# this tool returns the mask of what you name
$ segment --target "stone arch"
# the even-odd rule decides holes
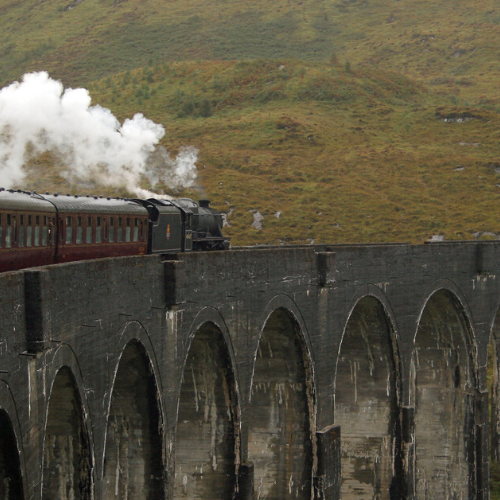
[[[198,315],[193,325],[186,354],[179,391],[176,435],[174,497],[181,498],[212,500],[229,500],[234,497],[240,458],[240,436],[239,432],[240,418],[237,379],[234,368],[234,356],[227,328],[217,311],[208,307]]]
[[[115,498],[133,500],[141,500],[145,498],[163,499],[165,494],[164,475],[164,439],[162,414],[157,382],[149,353],[142,343],[136,338],[132,338],[130,333],[122,333],[122,339],[128,340],[119,358],[115,371],[113,386],[109,404],[104,460],[103,481],[104,497],[108,499]],[[143,329],[138,324],[134,324],[132,329],[137,333]],[[129,330],[131,325],[127,325],[125,331]]]
[[[475,394],[476,380],[474,339],[465,301],[449,283],[446,288],[442,287],[436,288],[427,299],[421,312],[414,341],[414,348],[411,366],[411,395],[415,410],[415,486],[417,498],[435,497],[456,498],[468,498],[476,489],[475,467]]]
[[[90,444],[84,416],[84,409],[76,380],[72,369],[66,365],[62,365],[58,370],[53,380],[48,402],[43,451],[42,486],[42,499],[51,500],[55,496],[62,500],[90,500],[92,497],[93,479],[92,475],[93,471]]]
[[[347,500],[356,499],[378,499],[382,500],[400,498],[401,464],[401,439],[399,409],[400,374],[399,357],[394,322],[385,298],[377,290],[369,294],[357,297],[349,312],[339,348],[334,385],[335,399],[334,420],[341,428],[342,498]]]
[[[248,460],[254,464],[254,486],[257,497],[271,500],[310,499],[312,492],[312,478],[316,465],[315,417],[316,419],[313,366],[306,339],[307,335],[303,323],[286,305],[294,305],[289,301],[277,296],[271,303],[260,333],[254,361],[253,373],[247,419],[248,423]]]
[[[5,402],[0,407],[0,498],[7,500],[24,500],[23,477],[21,463],[21,458],[18,450],[22,448],[18,443],[18,425],[17,414],[13,405],[8,403],[14,401],[7,385],[0,382],[0,401]],[[12,419],[8,411],[11,410],[13,414]]]
[[[239,402],[241,398],[240,393],[240,387],[238,369],[232,339],[227,325],[222,315],[216,308],[208,306],[202,309],[198,312],[189,329],[188,343],[187,344],[182,367],[182,379],[185,369],[189,354],[190,348],[197,332],[204,324],[213,324],[219,331],[222,336],[229,359],[230,364],[234,375],[235,390],[239,409]]]
[[[487,386],[490,400],[489,425],[489,438],[490,460],[498,469],[500,460],[500,305],[498,305],[494,319],[491,326],[487,363]]]
[[[161,373],[155,349],[151,338],[146,328],[140,321],[133,320],[125,323],[119,337],[119,339],[116,343],[115,353],[117,361],[113,371],[113,377],[112,384],[114,384],[122,355],[127,346],[131,343],[139,344],[148,362],[149,369],[154,380],[159,395],[163,394],[163,387]],[[161,423],[166,427],[167,423],[160,397],[158,403],[160,404],[161,416]],[[112,394],[110,390],[107,402],[108,412]]]

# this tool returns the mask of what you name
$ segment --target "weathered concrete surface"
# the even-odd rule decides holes
[[[107,429],[103,481],[104,497],[134,500],[149,498],[160,500],[164,498],[163,468],[162,464],[163,438],[162,425],[158,403],[158,394],[154,377],[150,371],[145,349],[138,342],[132,341],[126,347],[120,359],[119,366],[114,383],[107,423]]]
[[[342,428],[342,498],[373,498],[382,499],[397,498],[399,494],[397,471],[400,467],[400,443],[398,401],[396,382],[399,378],[399,366],[396,355],[397,350],[392,328],[380,303],[374,297],[365,297],[357,303],[348,321],[342,341],[337,366],[335,396],[335,422]]]
[[[0,275],[0,498],[123,499],[201,498],[328,499],[389,498],[488,498],[488,407],[486,371],[490,336],[499,352],[500,243],[445,243],[421,246],[385,245],[277,248],[170,256],[164,263],[159,256],[122,258],[69,264]],[[498,443],[499,423],[493,421],[493,443]]]
[[[75,381],[68,367],[63,367],[58,373],[53,384],[49,401],[44,443],[42,499],[50,500],[55,497],[62,499],[91,499],[91,466],[88,436],[83,424],[82,408]]]
[[[175,498],[214,500],[224,498],[232,498],[236,488],[235,476],[239,465],[239,436],[236,389],[229,356],[221,332],[212,324],[205,324],[196,333],[192,341],[184,371],[180,394],[176,436],[175,473]]]
[[[417,334],[412,365],[413,385],[412,389],[415,393],[415,438],[417,450],[416,459],[416,489],[418,498],[436,497],[443,494],[449,498],[470,498],[468,492],[475,483],[475,467],[470,465],[475,463],[475,425],[474,372],[472,368],[474,347],[471,341],[465,316],[451,294],[445,291],[439,291],[432,296],[424,309]],[[463,426],[457,426],[455,422],[462,422]]]
[[[315,445],[311,431],[314,427],[314,389],[310,359],[300,333],[300,327],[287,313],[284,309],[277,309],[268,319],[261,336],[255,360],[250,402],[248,410],[248,459],[254,464],[255,492],[257,499],[281,500],[292,499],[307,499],[311,497],[312,472],[314,467]]]

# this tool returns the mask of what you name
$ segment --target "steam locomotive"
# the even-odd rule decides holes
[[[222,235],[222,215],[209,206],[209,200],[195,201],[185,198],[175,200],[106,198],[94,196],[51,195],[19,190],[6,190],[0,187],[0,272],[58,263],[107,257],[207,250],[221,250],[229,248],[229,240]]]

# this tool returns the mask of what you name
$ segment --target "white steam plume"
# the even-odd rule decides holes
[[[137,192],[141,177],[146,174],[153,187],[160,181],[172,188],[189,187],[195,183],[197,152],[195,148],[183,148],[177,158],[172,159],[164,148],[156,146],[165,133],[162,125],[156,124],[139,113],[131,119],[126,119],[121,126],[110,110],[97,105],[91,106],[91,97],[86,89],[63,89],[61,82],[51,79],[46,72],[25,74],[22,83],[16,82],[0,90],[0,184],[7,188],[23,180],[24,174],[22,168],[28,159],[46,151],[52,151],[60,155],[66,168],[64,175],[71,181],[95,181],[105,184],[125,187],[130,191]]]

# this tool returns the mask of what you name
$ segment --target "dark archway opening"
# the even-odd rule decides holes
[[[92,497],[93,477],[88,435],[84,423],[82,405],[75,380],[73,375],[68,367],[64,367],[59,370],[54,381],[49,401],[44,447],[43,479],[42,498],[46,500],[90,500]]]
[[[366,297],[357,304],[348,321],[342,342],[337,367],[335,390],[335,423],[341,426],[342,460],[342,496],[343,500],[364,499],[377,499],[384,500],[401,498],[400,486],[401,476],[401,450],[398,399],[399,372],[393,337],[392,327],[380,302],[372,297]]]
[[[195,334],[190,347],[184,371],[180,393],[175,453],[175,499],[186,498],[190,500],[232,500],[236,485],[236,469],[239,463],[239,453],[238,412],[235,381],[227,346],[219,329],[211,323],[205,323]]]
[[[145,350],[139,342],[131,342],[126,347],[121,358],[115,380],[108,419],[104,474],[104,498],[110,500],[114,498],[132,500],[162,500],[164,496],[163,451],[163,432],[158,400],[157,386]]]
[[[24,500],[20,462],[14,431],[9,417],[6,411],[0,409],[0,498],[3,500]]]
[[[266,323],[260,341],[255,362],[248,421],[248,458],[254,465],[254,486],[256,499],[276,500],[307,500],[311,499],[312,483],[312,472],[314,467],[315,445],[312,434],[315,430],[315,409],[313,379],[309,355],[298,324],[289,312],[284,309],[277,309],[271,315]]]
[[[414,379],[416,466],[415,482],[417,498],[472,498],[476,489],[475,468],[475,411],[474,376],[471,364],[470,330],[463,309],[455,297],[449,291],[441,290],[432,296],[424,309],[417,332],[413,361]]]
[[[491,498],[500,498],[500,380],[499,376],[500,370],[499,363],[500,355],[500,310],[496,315],[490,340],[488,355],[487,378],[487,383],[489,395],[489,428],[490,470],[490,494]]]

